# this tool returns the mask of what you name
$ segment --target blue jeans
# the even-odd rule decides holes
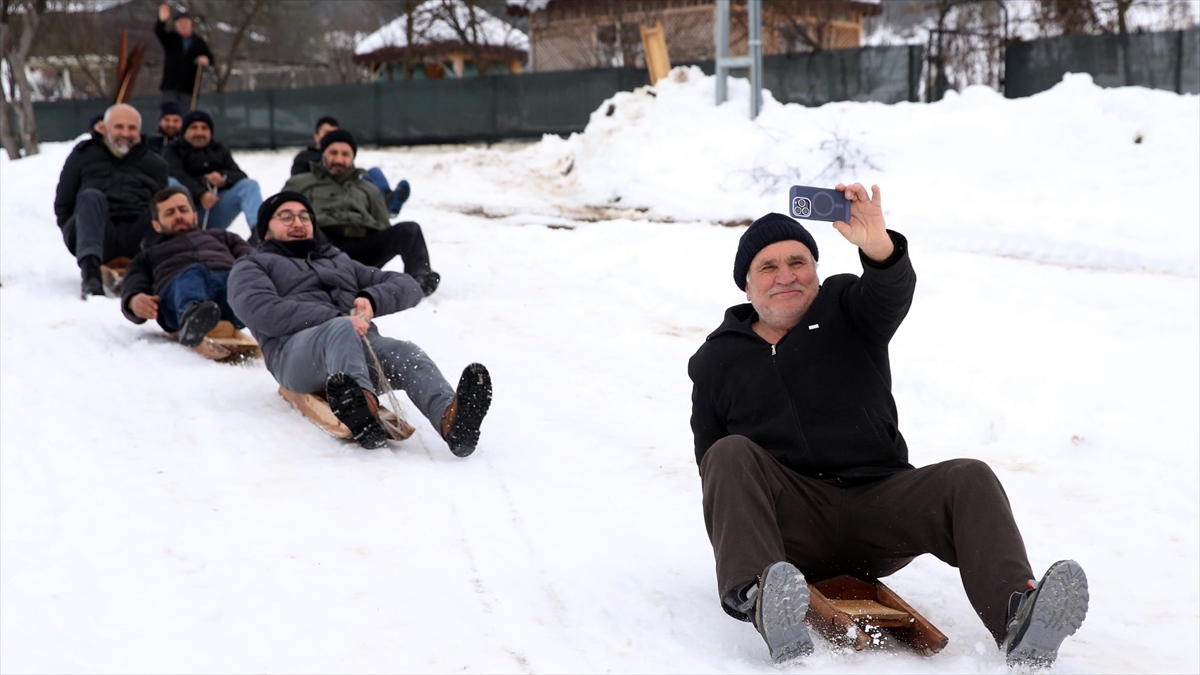
[[[169,281],[159,292],[159,312],[162,325],[169,331],[179,330],[182,314],[192,305],[198,302],[211,301],[216,302],[221,312],[221,318],[231,322],[238,328],[244,327],[227,303],[227,282],[230,270],[214,271],[209,270],[202,264],[196,263],[189,266]]]
[[[387,198],[392,191],[386,177],[380,169],[376,167],[372,167],[366,171],[364,179],[376,186],[382,195]]]
[[[233,187],[219,191],[220,199],[208,215],[207,228],[225,230],[230,226],[239,213],[244,213],[251,232],[256,228],[258,210],[262,202],[260,187],[256,181],[247,178],[237,182]],[[199,206],[199,195],[192,195],[196,204],[199,221],[203,226],[206,210]]]

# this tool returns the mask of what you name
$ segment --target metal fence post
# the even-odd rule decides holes
[[[715,5],[716,17],[715,72],[716,76],[716,104],[720,105],[727,100],[727,84],[728,66],[727,68],[730,19],[730,0],[717,0]]]
[[[273,89],[267,89],[267,96],[268,117],[269,129],[269,143],[272,150],[277,149],[277,144],[275,118],[275,98]]]
[[[1177,94],[1182,94],[1182,74],[1184,58],[1184,31],[1181,30],[1176,32],[1176,62],[1174,88]]]
[[[728,56],[730,16],[730,0],[716,0],[716,42],[715,46],[716,104],[719,105],[727,100],[727,78],[729,70],[735,68],[749,68],[751,89],[751,119],[756,118],[761,106],[762,74],[762,47],[761,32],[762,0],[748,0],[749,37],[748,37],[749,55],[733,57]]]

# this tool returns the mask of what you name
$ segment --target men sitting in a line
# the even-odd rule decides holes
[[[322,160],[311,164],[311,172],[295,175],[287,181],[284,190],[303,194],[313,206],[319,227],[332,244],[344,251],[355,261],[381,269],[397,254],[403,259],[405,272],[418,281],[425,295],[434,293],[441,277],[431,269],[428,252],[421,228],[416,222],[407,221],[390,225],[387,208],[379,191],[361,179],[364,171],[354,167],[357,145],[351,133],[341,128],[325,133],[320,142]]]
[[[244,213],[251,232],[255,231],[258,208],[262,201],[259,185],[256,181],[247,177],[234,160],[230,150],[213,139],[214,126],[212,118],[205,111],[195,110],[184,116],[182,135],[169,144],[163,154],[170,168],[170,176],[189,191],[196,203],[202,229],[227,229],[239,213]]]
[[[167,186],[168,177],[166,161],[141,143],[141,115],[127,103],[109,107],[104,116],[104,134],[97,134],[77,144],[68,157],[60,174],[54,205],[56,218],[68,250],[75,256],[81,272],[81,296],[104,295],[100,266],[118,257],[135,257],[141,249],[142,240],[152,233],[150,202],[155,192]]]
[[[411,276],[360,264],[324,240],[316,226],[320,223],[304,194],[284,191],[265,200],[258,218],[261,245],[251,254],[237,261],[229,278],[229,304],[252,331],[260,344],[268,370],[283,388],[299,393],[324,393],[335,416],[350,429],[355,440],[366,449],[383,446],[389,436],[377,416],[381,372],[372,368],[367,345],[373,350],[391,387],[404,390],[457,456],[465,457],[475,450],[492,395],[490,374],[482,364],[470,364],[463,372],[457,391],[452,390],[432,359],[414,343],[382,337],[371,319],[417,306],[425,294]]]
[[[154,319],[167,332],[179,331],[179,343],[192,348],[205,347],[204,338],[223,318],[239,328],[243,325],[230,308],[226,299],[227,279],[236,260],[254,250],[239,235],[218,229],[199,230],[197,213],[189,196],[181,187],[167,187],[153,196],[153,227],[158,234],[128,265],[122,287],[122,311],[129,320],[138,324]],[[204,354],[215,359],[227,354]]]
[[[160,116],[157,129],[158,133],[147,137],[146,144],[157,153],[163,154],[165,147],[178,138],[182,130],[183,115],[182,108],[178,102],[171,100],[164,100],[159,104]]]
[[[338,120],[331,116],[324,116],[317,121],[314,136],[314,144],[299,152],[294,159],[291,171],[292,176],[309,172],[313,164],[321,164],[322,156],[319,144],[326,133],[341,128]],[[384,197],[391,217],[397,216],[412,192],[407,180],[401,180],[394,191],[389,186],[388,180],[380,168],[373,167],[366,170],[364,178],[374,185]]]

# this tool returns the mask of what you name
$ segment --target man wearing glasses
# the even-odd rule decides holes
[[[380,270],[355,261],[316,232],[312,206],[303,194],[284,191],[265,200],[258,212],[257,233],[264,242],[255,252],[237,261],[229,277],[228,304],[253,332],[259,342],[269,371],[284,388],[297,393],[325,394],[331,409],[363,448],[381,448],[389,437],[378,417],[379,372],[370,367],[371,357],[366,346],[377,356],[390,385],[405,392],[457,456],[464,457],[474,452],[492,396],[490,375],[482,364],[470,364],[463,372],[457,390],[452,389],[430,357],[415,344],[382,336],[371,319],[417,306],[425,294],[409,274]]]

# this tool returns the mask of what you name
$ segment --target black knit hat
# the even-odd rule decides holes
[[[320,145],[320,149],[322,153],[333,143],[338,142],[346,143],[351,146],[353,154],[357,155],[357,144],[353,136],[349,131],[342,129],[335,129],[328,132],[321,138]]]
[[[197,109],[189,112],[183,117],[182,130],[186,131],[190,125],[198,121],[205,122],[208,126],[211,132],[215,132],[215,127],[211,116],[205,111]]]
[[[260,240],[265,240],[269,222],[281,205],[287,202],[294,201],[303,204],[312,219],[315,233],[316,223],[315,214],[310,202],[303,194],[291,191],[284,191],[263,200],[258,212],[256,226],[256,230]]]
[[[160,116],[159,120],[167,115],[183,115],[183,111],[181,105],[177,101],[171,100],[162,100],[159,106]]]
[[[777,213],[770,213],[755,221],[740,238],[738,250],[735,259],[733,274],[735,282],[739,289],[745,291],[747,275],[752,261],[763,248],[780,241],[791,240],[799,241],[811,251],[814,262],[819,259],[818,248],[812,235],[800,224],[788,216]]]

